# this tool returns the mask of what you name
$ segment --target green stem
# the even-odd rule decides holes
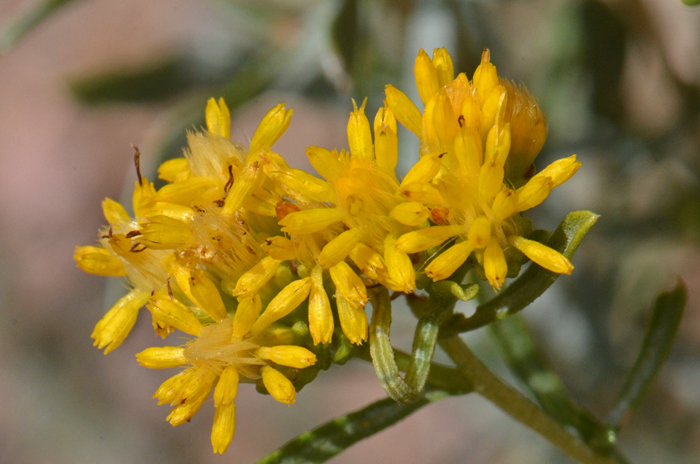
[[[541,435],[569,456],[585,464],[612,464],[618,462],[612,457],[597,454],[576,437],[569,433],[558,423],[535,404],[519,392],[506,384],[496,376],[477,358],[463,341],[457,336],[440,341],[441,346],[455,363],[464,376],[471,381],[474,390],[492,402],[513,418],[535,431]]]

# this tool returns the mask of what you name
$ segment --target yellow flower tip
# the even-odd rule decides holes
[[[418,137],[422,138],[422,115],[420,111],[409,97],[392,85],[385,86],[386,104],[394,114],[397,120]]]
[[[452,246],[429,263],[425,270],[426,275],[434,281],[444,280],[452,275],[468,258],[475,247],[470,241],[463,241]]]
[[[289,126],[293,112],[293,109],[286,110],[284,103],[280,103],[268,112],[259,125],[252,138],[250,147],[251,153],[265,148],[269,149],[284,133]]]
[[[299,306],[308,296],[311,288],[311,278],[307,277],[292,282],[284,288],[272,299],[263,313],[255,322],[252,327],[251,332],[253,335],[257,335],[274,322],[286,316]]]
[[[270,256],[268,256],[259,261],[256,265],[238,279],[235,289],[231,292],[232,296],[238,296],[251,295],[257,293],[274,275],[281,261]]]
[[[118,301],[102,318],[96,325],[91,335],[94,340],[94,345],[100,349],[105,348],[104,354],[108,353],[120,346],[131,330],[137,318],[139,309],[147,302],[150,295],[149,292],[142,292],[133,290]]]
[[[388,279],[387,284],[391,284],[390,287],[396,291],[401,291],[405,293],[412,293],[415,289],[415,271],[410,258],[407,253],[401,251],[395,246],[396,237],[392,235],[388,235],[384,242],[384,258],[388,274]]]
[[[540,243],[517,236],[513,235],[508,237],[508,242],[537,264],[555,273],[570,275],[574,268],[570,261],[564,256],[558,252]]]
[[[191,309],[176,300],[171,299],[169,295],[162,292],[156,292],[151,298],[147,305],[152,314],[154,327],[161,335],[163,330],[168,330],[168,327],[173,327],[191,335],[199,336],[203,326],[194,314]]]
[[[262,309],[262,303],[259,295],[255,294],[254,296],[239,297],[238,304],[233,320],[232,338],[236,340],[241,340],[251,329]]]
[[[439,91],[438,74],[433,62],[428,55],[423,49],[420,49],[415,62],[414,71],[418,93],[423,103],[427,105],[428,100]]]
[[[214,420],[212,428],[211,441],[214,453],[223,454],[226,452],[233,438],[235,430],[235,404],[231,403],[216,407]]]
[[[490,62],[490,52],[488,48],[484,48],[481,58],[481,62],[475,71],[473,78],[473,83],[477,90],[477,93],[481,101],[484,102],[489,94],[499,83],[496,67]]]
[[[102,203],[102,207],[103,213],[106,219],[110,225],[115,225],[127,223],[130,221],[130,217],[124,207],[119,203],[109,198],[105,198]]]
[[[234,401],[237,395],[240,377],[237,369],[233,366],[227,366],[222,372],[220,376],[214,392],[214,401],[217,408],[224,405],[233,404]]]
[[[323,285],[323,270],[320,265],[316,265],[311,272],[312,286],[310,291],[308,308],[309,314],[309,328],[315,346],[320,343],[324,344],[331,342],[334,326],[333,314],[332,312],[328,295]]]
[[[158,176],[159,178],[168,182],[173,182],[186,180],[190,173],[189,164],[187,158],[175,158],[166,161],[161,164],[158,169]]]
[[[503,250],[496,240],[491,240],[491,241],[484,251],[484,271],[487,278],[492,287],[497,291],[501,288],[505,281],[508,269],[507,264]]]
[[[217,287],[206,275],[202,269],[194,269],[191,274],[190,281],[190,291],[195,301],[199,307],[212,317],[215,321],[219,322],[228,317],[225,306]]]
[[[153,347],[136,354],[137,361],[141,366],[154,369],[160,369],[180,366],[187,363],[187,360],[184,355],[184,348],[180,347]]]
[[[476,249],[483,249],[488,245],[491,239],[491,222],[486,216],[480,216],[473,221],[468,233],[468,240],[474,245]]]
[[[126,275],[126,271],[122,263],[118,257],[105,248],[93,246],[77,246],[74,253],[74,260],[76,261],[77,267],[86,272],[97,275],[106,276],[122,276]]]
[[[437,74],[439,87],[442,87],[448,84],[454,80],[454,66],[451,58],[445,47],[434,49],[433,54],[432,61],[435,67]]]
[[[293,234],[307,234],[320,231],[332,224],[338,222],[342,219],[340,211],[335,208],[317,208],[313,209],[305,210],[290,213],[278,222],[282,227],[282,232]]]
[[[355,247],[364,234],[361,228],[354,228],[343,232],[326,244],[318,257],[318,264],[324,269],[331,268],[346,258]]]
[[[207,103],[205,113],[205,117],[208,131],[226,138],[230,138],[231,119],[229,110],[225,103],[223,98],[220,98],[218,105],[214,98],[210,98]]]
[[[403,235],[396,240],[395,245],[398,250],[409,254],[423,251],[441,244],[446,240],[462,232],[462,226],[458,225],[446,226],[435,226],[415,231],[409,232]]]
[[[358,110],[355,100],[352,100],[354,110],[351,114],[348,123],[347,130],[348,140],[352,157],[358,159],[374,160],[374,151],[369,122],[365,114],[365,108],[367,101],[366,97]]]
[[[363,307],[356,305],[345,299],[343,295],[339,293],[336,296],[337,309],[340,322],[343,332],[350,341],[354,344],[361,345],[368,337],[368,322],[366,314]]]
[[[365,285],[362,280],[352,269],[346,262],[342,261],[330,268],[330,275],[333,282],[336,286],[337,292],[341,294],[350,304],[357,306],[362,307],[367,303],[368,299],[367,290]]]
[[[262,359],[271,361],[279,365],[300,369],[306,368],[315,364],[317,360],[316,356],[312,352],[305,348],[299,346],[289,345],[277,345],[279,346],[257,348],[255,355]]]
[[[403,202],[393,208],[390,212],[390,216],[397,221],[402,224],[410,226],[421,226],[431,215],[431,210],[419,202]]]
[[[266,389],[275,400],[290,405],[295,403],[296,397],[296,391],[291,381],[280,372],[269,366],[263,366],[261,370],[263,383]]]

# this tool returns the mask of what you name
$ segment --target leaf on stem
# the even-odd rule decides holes
[[[637,358],[619,394],[615,404],[608,416],[608,422],[618,429],[627,414],[640,403],[658,371],[668,356],[674,341],[686,305],[687,291],[685,283],[679,278],[676,286],[670,291],[660,293],[655,302],[646,334]]]
[[[289,442],[281,448],[257,462],[257,464],[271,464],[322,463],[335,456],[359,441],[373,435],[398,422],[422,407],[432,402],[450,396],[447,392],[435,390],[429,392],[417,402],[409,405],[400,404],[389,398],[375,402],[362,409],[340,417],[303,434]]]

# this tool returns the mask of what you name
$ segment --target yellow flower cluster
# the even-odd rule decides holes
[[[206,107],[206,131],[188,133],[186,156],[162,163],[158,176],[168,183],[158,190],[140,172],[136,153],[137,180],[133,197],[133,219],[120,204],[107,198],[102,206],[109,225],[101,231],[100,246],[78,246],[74,256],[80,268],[93,274],[126,277],[133,289],[101,318],[92,335],[96,345],[107,353],[123,343],[144,304],[150,312],[156,333],[164,337],[177,329],[194,337],[183,346],[150,348],[136,355],[140,364],[152,368],[189,366],[165,382],[156,393],[159,402],[175,406],[168,418],[174,426],[190,420],[214,390],[215,418],[211,437],[215,452],[223,453],[232,440],[235,421],[234,401],[239,382],[258,382],[279,402],[294,403],[296,371],[316,364],[315,346],[326,347],[340,331],[355,345],[368,339],[368,321],[364,308],[368,300],[368,287],[382,285],[396,292],[415,292],[417,271],[436,281],[447,278],[471,256],[471,262],[496,290],[504,284],[510,262],[520,264],[525,256],[551,271],[569,274],[573,268],[565,256],[527,237],[529,226],[519,214],[543,201],[553,188],[569,179],[580,166],[574,156],[556,162],[535,175],[533,161],[546,139],[545,120],[535,100],[524,90],[499,77],[486,49],[471,81],[462,73],[455,78],[451,58],[444,48],[435,50],[432,59],[421,49],[414,66],[418,91],[425,108],[423,114],[402,91],[387,85],[385,105],[377,113],[371,126],[365,114],[365,103],[352,111],[347,129],[350,152],[308,147],[307,156],[323,180],[290,166],[271,148],[288,127],[292,113],[281,103],[266,114],[246,150],[230,141],[230,114],[224,102],[211,99]],[[401,180],[396,174],[398,155],[397,121],[420,138],[420,159]],[[289,327],[307,317],[310,339],[307,345]]]

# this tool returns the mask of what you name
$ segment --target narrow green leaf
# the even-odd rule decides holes
[[[357,36],[359,28],[358,23],[358,9],[357,0],[342,0],[342,5],[336,17],[331,24],[331,29],[333,41],[338,53],[344,64],[346,72],[351,74],[354,68],[354,63],[357,40]]]
[[[18,41],[35,27],[47,19],[61,7],[66,6],[75,0],[47,0],[38,2],[27,11],[21,12],[0,26],[0,54],[6,54]]]
[[[90,104],[99,104],[109,102],[135,102],[146,103],[159,102],[191,89],[196,84],[196,78],[189,70],[197,68],[190,58],[183,55],[177,56],[159,57],[136,69],[118,69],[101,72],[95,75],[71,80],[68,85],[74,97],[83,103]]]
[[[616,442],[616,434],[612,428],[601,423],[586,410],[578,405],[570,396],[560,378],[553,370],[538,347],[524,320],[516,314],[508,318],[497,321],[489,326],[492,334],[501,348],[507,363],[514,373],[534,396],[545,411],[562,425],[570,426],[576,429],[584,440],[597,450],[603,451],[611,447]]]
[[[687,290],[684,282],[679,278],[676,287],[670,291],[660,293],[655,302],[646,334],[636,361],[627,377],[614,406],[608,416],[608,422],[618,428],[626,415],[640,403],[658,371],[670,353],[685,307],[687,298]]]
[[[458,333],[476,329],[520,311],[531,303],[552,285],[560,275],[545,269],[533,262],[527,269],[504,290],[495,297],[479,306],[475,314],[468,318],[461,314],[457,314],[446,324],[442,328],[440,335],[441,339],[450,337]],[[571,259],[582,240],[599,216],[589,211],[576,211],[567,215],[547,241],[547,245]]]
[[[337,418],[313,430],[306,432],[276,451],[260,460],[256,464],[305,464],[322,463],[335,456],[359,441],[381,431],[398,422],[422,407],[430,403],[449,396],[447,392],[436,390],[427,392],[419,401],[409,405],[400,404],[388,398],[375,402],[360,410]]]

